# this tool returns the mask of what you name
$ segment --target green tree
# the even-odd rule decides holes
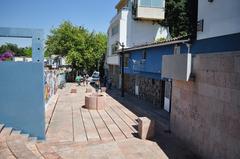
[[[0,54],[2,54],[7,51],[10,51],[14,53],[14,56],[20,56],[31,57],[32,55],[32,51],[31,47],[27,47],[23,48],[22,47],[18,47],[18,45],[10,43],[7,43],[0,46]]]
[[[101,33],[90,32],[86,29],[83,27],[76,26],[71,23],[67,21],[65,21],[57,28],[51,29],[51,33],[48,37],[46,43],[46,53],[48,56],[53,55],[59,55],[67,58],[67,62],[71,65],[73,69],[81,70],[81,71],[85,70],[92,71],[95,69],[97,69],[97,65],[102,58],[106,51],[107,45],[107,37],[105,34]]]
[[[26,47],[24,48],[23,49],[23,56],[30,57],[32,57],[32,48],[30,47]]]
[[[161,23],[162,25],[167,26],[169,27],[170,33],[172,37],[184,36],[189,35],[189,23],[188,4],[188,0],[166,0],[165,14],[165,18]]]

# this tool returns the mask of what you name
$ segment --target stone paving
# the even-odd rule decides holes
[[[41,151],[49,151],[51,149],[63,158],[107,158],[111,159],[114,158],[118,159],[147,158],[151,159],[164,158],[168,158],[165,154],[155,142],[137,139],[137,120],[138,116],[133,113],[110,96],[106,94],[107,102],[105,110],[88,110],[84,108],[84,98],[86,87],[78,86],[75,84],[67,84],[66,88],[58,91],[59,97],[55,97],[56,104],[52,104],[47,108],[46,115],[46,131],[47,143],[38,144],[39,149],[40,148],[48,147],[49,148]],[[78,93],[71,93],[71,89],[76,89]]]
[[[89,110],[84,108],[84,103],[85,87],[77,86],[73,84],[68,84],[66,88],[59,92],[59,98],[55,107],[51,120],[50,125],[46,124],[48,127],[46,132],[47,140],[52,142],[59,141],[93,142],[96,141],[113,141],[120,140],[128,138],[133,138],[136,133],[137,121],[138,116],[133,113],[124,107],[108,95],[107,96],[106,108],[103,110]],[[77,93],[70,93],[72,89],[77,89]],[[49,118],[49,114],[45,116]],[[46,119],[47,121],[50,119]]]
[[[88,110],[84,108],[85,102],[84,98],[86,87],[78,86],[75,84],[69,84],[62,90],[58,90],[58,96],[54,97],[51,104],[47,107],[46,116],[46,130],[47,142],[36,145],[45,156],[45,158],[49,158],[49,154],[57,157],[55,158],[97,158],[107,158],[134,159],[138,158],[151,159],[173,158],[182,159],[196,159],[198,157],[190,151],[179,139],[175,138],[173,134],[165,133],[164,130],[168,129],[168,122],[169,118],[166,113],[155,109],[152,109],[150,104],[132,97],[127,94],[124,98],[120,98],[120,92],[116,90],[112,90],[106,94],[107,101],[105,110]],[[143,115],[155,120],[159,128],[160,128],[152,141],[146,140],[140,140],[137,136],[138,133],[137,128],[138,123],[137,119]],[[76,89],[76,93],[71,93],[72,89]]]
[[[158,132],[153,140],[140,140],[137,136],[138,132],[136,128],[138,124],[138,116],[144,116],[146,115],[162,122],[162,118],[165,115],[160,112],[148,109],[144,106],[150,106],[139,100],[135,100],[131,97],[127,96],[123,98],[118,98],[117,92],[108,94],[106,94],[107,102],[105,110],[88,110],[84,108],[84,98],[86,87],[77,86],[76,84],[67,84],[66,88],[59,90],[57,95],[50,100],[46,110],[46,141],[39,141],[33,137],[29,137],[28,134],[22,134],[21,131],[14,130],[0,123],[0,159],[87,159],[163,159],[168,158],[175,159],[195,159],[197,158],[188,148],[183,145],[181,141],[175,138],[172,134],[164,133],[164,131]],[[140,108],[137,115],[129,110],[135,108]],[[157,118],[157,114],[160,114],[159,119]]]

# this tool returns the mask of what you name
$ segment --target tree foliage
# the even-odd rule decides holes
[[[0,54],[3,54],[5,52],[10,51],[14,53],[14,56],[20,56],[31,57],[32,55],[32,49],[31,47],[27,47],[21,48],[23,47],[18,47],[18,45],[10,43],[7,43],[0,46]]]
[[[48,56],[53,55],[59,55],[67,58],[67,62],[71,65],[73,69],[84,70],[92,71],[97,68],[98,63],[102,60],[102,58],[106,51],[107,45],[107,37],[105,34],[101,33],[89,32],[88,30],[81,26],[76,26],[71,23],[67,21],[64,21],[60,26],[51,30],[51,34],[48,37],[46,43],[46,53]]]
[[[188,4],[187,0],[166,0],[166,6],[165,10],[166,12],[165,19],[162,21],[162,25],[167,26],[169,26],[170,33],[172,37],[184,36],[189,35],[189,23]]]

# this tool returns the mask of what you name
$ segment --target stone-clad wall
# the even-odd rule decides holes
[[[163,81],[150,78],[143,76],[138,75],[134,75],[126,74],[125,77],[125,90],[130,93],[134,95],[135,95],[135,84],[139,86],[139,98],[150,102],[154,104],[156,107],[157,108],[161,108],[161,107],[163,104],[163,100],[164,100],[162,96],[163,96],[162,92],[163,86]]]
[[[113,79],[112,80],[111,83],[112,81],[112,87],[117,88],[119,87],[119,77],[120,71],[119,70],[119,66],[113,65],[109,65],[109,78]]]
[[[236,52],[234,53],[204,54],[196,55],[193,60],[193,73],[195,76],[195,81],[188,82],[180,81],[173,81],[171,124],[171,129],[177,136],[186,141],[189,146],[193,148],[193,150],[201,155],[205,158],[226,159],[240,159],[240,52]]]

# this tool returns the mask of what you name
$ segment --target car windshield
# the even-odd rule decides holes
[[[92,78],[99,78],[99,76],[97,75],[93,75]]]

